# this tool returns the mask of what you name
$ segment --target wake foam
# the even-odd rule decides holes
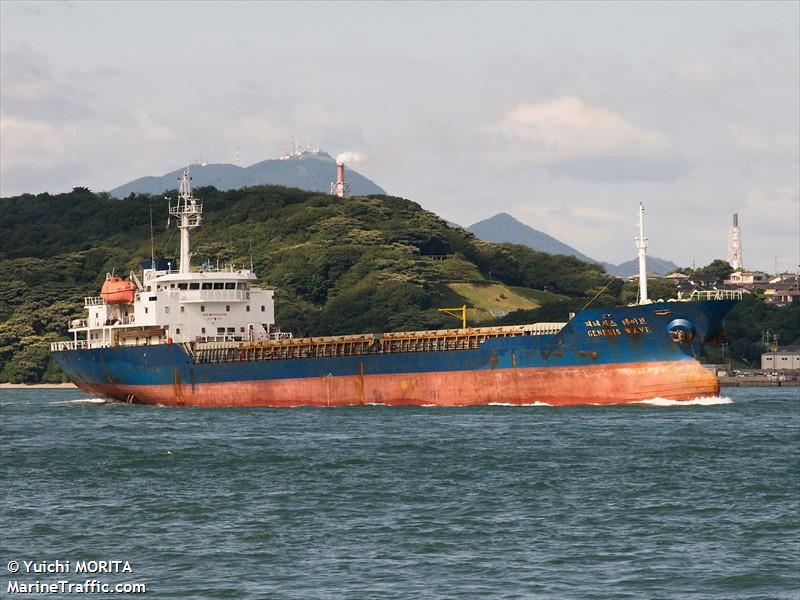
[[[116,403],[116,401],[111,400],[103,398],[89,397],[83,398],[63,401],[55,401],[49,403],[51,404],[99,404]]]
[[[518,403],[514,403],[492,402],[488,403],[489,406],[496,406],[519,407],[523,408],[526,407],[552,407],[553,405],[544,402],[534,401],[536,402],[520,404]]]
[[[709,396],[711,397],[700,397],[686,401],[679,401],[658,397],[637,402],[637,404],[644,404],[654,406],[706,406],[732,404],[733,400],[729,397]]]

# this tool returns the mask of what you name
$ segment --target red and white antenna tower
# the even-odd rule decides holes
[[[738,213],[733,213],[733,223],[730,229],[729,236],[729,248],[728,252],[729,258],[729,263],[734,270],[742,270],[741,239],[741,234],[738,223]]]

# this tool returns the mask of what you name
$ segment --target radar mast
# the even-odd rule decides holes
[[[169,205],[169,215],[176,217],[181,234],[180,243],[180,252],[179,273],[187,273],[191,272],[190,261],[190,252],[189,229],[200,227],[202,218],[202,202],[198,201],[192,196],[190,178],[188,166],[179,179],[179,189],[177,202],[175,206]]]

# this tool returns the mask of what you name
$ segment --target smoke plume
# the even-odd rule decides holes
[[[337,155],[336,160],[337,164],[357,164],[362,162],[366,160],[366,156],[356,152],[345,151]]]

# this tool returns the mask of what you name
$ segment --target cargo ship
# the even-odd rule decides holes
[[[722,319],[740,298],[736,292],[716,291],[677,300],[649,301],[645,268],[646,241],[640,205],[640,235],[637,241],[640,262],[639,301],[632,306],[584,309],[564,322],[495,327],[463,327],[454,329],[297,338],[275,327],[274,291],[258,287],[253,269],[191,268],[190,231],[202,223],[202,202],[192,195],[188,169],[179,180],[177,204],[169,204],[169,215],[177,219],[180,235],[180,257],[177,262],[153,258],[143,265],[141,279],[133,271],[125,278],[108,274],[99,296],[84,299],[88,317],[70,322],[71,340],[51,344],[55,359],[71,381],[85,392],[125,402],[169,406],[263,406],[267,407],[385,405],[459,406],[495,404],[611,404],[635,402],[658,397],[680,401],[719,394],[718,379],[695,359],[702,344],[721,333]]]

